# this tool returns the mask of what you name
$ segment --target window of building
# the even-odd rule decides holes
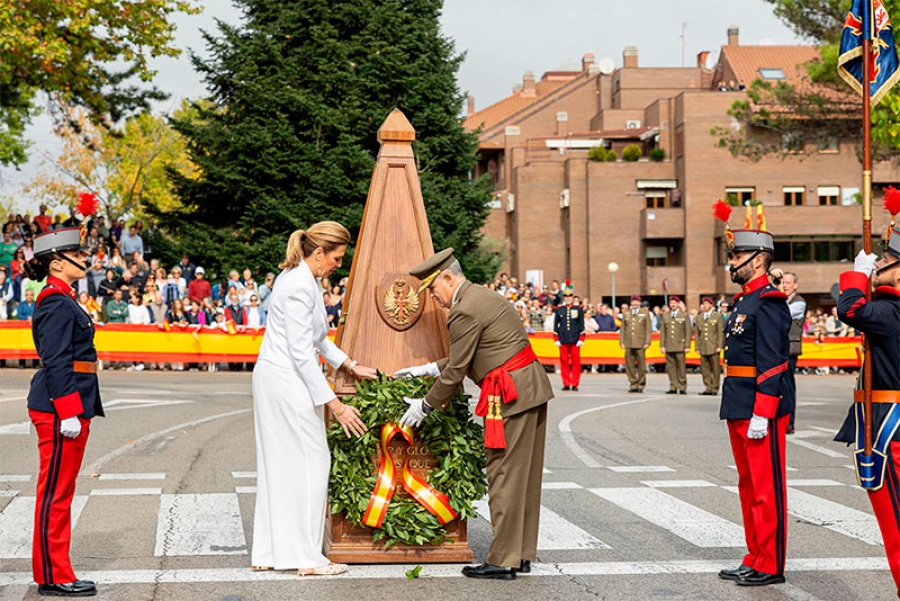
[[[784,72],[781,68],[760,68],[758,71],[762,79],[769,80],[782,80],[786,79]]]
[[[821,153],[835,153],[839,152],[838,140],[836,136],[829,136],[820,136],[818,140],[818,151]]]
[[[861,244],[860,240],[849,237],[843,238],[802,238],[786,240],[776,240],[774,244],[775,250],[775,255],[774,259],[776,263],[804,262],[831,262],[852,261],[857,249]]]
[[[839,186],[820,186],[817,190],[820,206],[835,206],[839,204],[841,194]]]
[[[667,265],[668,250],[666,246],[646,246],[646,265],[649,267],[663,267]]]
[[[805,187],[801,186],[787,186],[783,188],[784,200],[785,206],[799,206],[804,204]]]
[[[665,191],[647,191],[645,194],[647,208],[656,209],[667,208],[667,196]]]
[[[726,187],[726,197],[733,202],[731,203],[742,206],[748,201],[754,200],[755,196],[755,188],[749,187]]]
[[[782,135],[782,150],[786,153],[801,153],[803,150],[803,140],[799,133],[787,132]]]

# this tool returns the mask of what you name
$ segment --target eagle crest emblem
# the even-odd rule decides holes
[[[398,273],[391,273],[386,275],[376,287],[377,304],[380,316],[392,329],[403,331],[415,324],[422,312],[422,300],[418,290],[418,280],[408,274]]]

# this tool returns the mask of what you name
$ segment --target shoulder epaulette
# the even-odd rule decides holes
[[[895,288],[891,286],[877,286],[873,292],[873,295],[882,298],[888,297],[891,298],[900,298],[900,292]]]
[[[36,308],[40,306],[41,302],[48,297],[52,295],[61,295],[65,296],[65,293],[60,289],[54,286],[47,286],[42,289],[37,298],[36,303]]]
[[[767,290],[761,293],[760,297],[769,300],[773,300],[782,302],[786,302],[788,296],[783,292],[778,290],[772,289],[774,290]]]

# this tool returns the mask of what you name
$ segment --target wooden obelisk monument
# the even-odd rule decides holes
[[[349,355],[362,364],[390,373],[407,366],[422,364],[448,356],[449,343],[445,313],[427,292],[418,293],[419,280],[409,275],[408,270],[434,253],[412,146],[416,131],[401,111],[394,109],[378,130],[378,139],[381,145],[371,182],[335,342]],[[467,562],[473,558],[468,545],[465,521],[455,520],[446,525],[450,541],[438,546],[412,546],[396,545],[385,551],[382,543],[372,544],[372,529],[349,522],[340,514],[331,517],[329,559],[344,563]],[[335,391],[340,395],[353,394],[356,390],[341,370],[335,377]],[[396,459],[409,452],[406,443],[396,439],[391,444],[392,454]],[[431,457],[419,447],[414,452],[419,459]],[[418,470],[421,476],[430,469],[426,458],[424,469]],[[394,495],[407,494],[399,486]]]

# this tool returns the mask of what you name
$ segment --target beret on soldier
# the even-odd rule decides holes
[[[714,304],[714,303],[711,297],[707,296],[706,296],[702,298],[701,303],[705,303]]]
[[[681,301],[680,297],[676,295],[673,295],[669,297],[669,301],[672,302],[672,301],[676,302],[680,302]]]
[[[636,294],[631,296],[631,300],[634,301],[634,300],[641,301],[642,299],[640,295],[636,295]]]
[[[454,263],[453,247],[440,251],[413,268],[408,272],[413,276],[417,278],[421,281],[420,291],[428,287],[440,273]]]

